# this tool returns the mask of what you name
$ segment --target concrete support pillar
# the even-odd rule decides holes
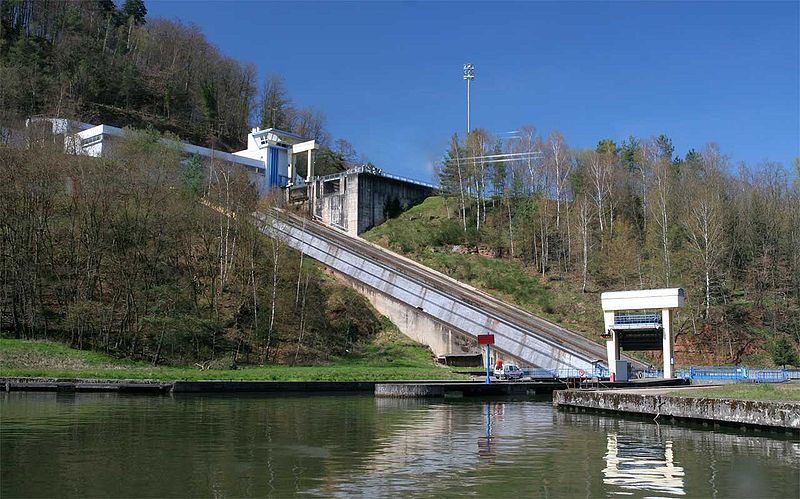
[[[306,183],[310,183],[314,175],[313,174],[313,160],[312,156],[313,150],[309,149],[307,152],[307,174]]]
[[[295,160],[294,155],[289,148],[288,156],[289,154],[288,177],[288,181],[287,185],[290,187],[294,185],[295,169]]]
[[[448,340],[447,353],[452,355],[453,351],[452,331],[452,329],[448,329]]]
[[[614,324],[614,312],[604,312],[604,331],[607,332],[611,331],[611,338],[606,342],[608,358],[609,371],[616,376],[616,362],[620,357],[619,343],[617,335],[612,329]]]
[[[671,323],[672,313],[670,309],[663,309],[662,312],[663,336],[663,368],[664,378],[673,378],[674,356],[674,343],[671,328]]]

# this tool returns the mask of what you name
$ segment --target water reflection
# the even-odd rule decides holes
[[[53,395],[47,393],[0,393],[0,497],[108,497],[112,496],[201,497],[287,496],[292,495],[393,497],[470,496],[539,497],[600,497],[612,495],[691,497],[796,497],[800,487],[800,444],[793,438],[727,431],[708,431],[586,414],[554,412],[550,402],[380,399],[365,396],[275,397],[253,396],[109,397],[98,394]]]
[[[607,465],[603,470],[603,480],[605,484],[618,486],[624,489],[635,490],[647,490],[666,493],[674,495],[685,495],[684,486],[684,469],[674,463],[673,441],[668,440],[661,444],[623,436],[610,432],[607,436],[607,452],[604,457]]]
[[[492,423],[493,416],[492,411],[492,405],[490,402],[486,402],[485,407],[485,436],[478,437],[478,456],[490,463],[495,462],[496,452],[493,446]],[[496,403],[495,408],[501,415],[503,411],[503,403]]]

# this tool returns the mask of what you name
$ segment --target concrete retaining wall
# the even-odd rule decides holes
[[[557,407],[574,407],[633,414],[644,414],[678,418],[713,421],[734,424],[779,427],[800,430],[800,402],[766,401],[757,401],[674,396],[668,395],[631,393],[608,391],[558,391],[553,393],[553,404]]]
[[[0,391],[41,391],[64,392],[119,392],[151,394],[186,393],[307,393],[333,393],[340,392],[372,394],[380,382],[372,381],[255,381],[233,380],[181,381],[162,382],[139,380],[98,380],[51,378],[0,378]],[[450,384],[464,384],[463,380],[444,381],[392,381],[391,384],[398,385],[406,384],[413,385],[432,383],[442,386]]]
[[[172,382],[158,382],[142,380],[102,380],[80,379],[64,379],[58,378],[54,379],[42,378],[1,378],[0,383],[0,391],[39,391],[62,392],[121,392],[128,393],[161,394],[169,393],[172,388]]]
[[[287,392],[373,392],[376,382],[351,382],[297,381],[174,381],[172,393],[260,393]]]
[[[555,390],[563,389],[567,385],[561,382],[496,382],[489,384],[478,382],[444,383],[431,382],[419,382],[415,383],[376,383],[374,392],[376,397],[403,398],[430,398],[453,397],[531,397],[541,395],[548,395]]]
[[[364,172],[343,172],[338,176],[316,181],[314,185],[318,205],[313,207],[315,216],[324,223],[353,236],[357,236],[369,229],[384,222],[388,203],[394,200],[402,207],[417,204],[433,194],[435,189],[431,187],[390,177]]]
[[[386,220],[385,211],[388,203],[395,199],[402,207],[416,204],[435,193],[433,188],[396,179],[364,173],[358,176],[357,184],[358,188],[357,227],[357,234],[359,235],[373,227],[382,223]]]

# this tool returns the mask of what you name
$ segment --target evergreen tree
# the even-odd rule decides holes
[[[629,139],[623,141],[620,148],[620,154],[622,163],[630,174],[636,172],[639,166],[637,156],[640,150],[640,142],[635,136],[629,136]]]
[[[147,10],[144,3],[144,0],[125,0],[125,1],[121,10],[121,16],[126,20],[132,20],[135,25],[144,25],[146,21]]]
[[[774,341],[772,349],[772,358],[775,365],[784,367],[789,366],[796,366],[800,365],[800,359],[798,356],[797,350],[790,340],[784,336],[781,336]]]
[[[114,0],[96,0],[97,6],[100,11],[104,14],[111,14],[116,13],[117,8]]]
[[[507,175],[506,163],[502,162],[497,162],[492,164],[493,169],[492,174],[493,194],[495,197],[504,195],[505,191],[505,186]],[[491,154],[498,155],[502,153],[502,144],[500,140],[498,139]]]
[[[667,159],[671,161],[673,156],[674,151],[674,147],[670,138],[664,134],[662,134],[657,137],[655,142],[657,147],[659,156],[663,159]]]

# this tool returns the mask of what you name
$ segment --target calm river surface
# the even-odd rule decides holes
[[[550,402],[515,402],[397,400],[345,395],[298,397],[248,396],[122,396],[114,394],[62,394],[13,392],[0,394],[0,495],[3,499],[24,496],[71,497],[148,496],[152,497],[331,496],[402,496],[559,497],[798,497],[800,493],[800,440],[779,434],[707,430],[585,414],[554,412]]]

